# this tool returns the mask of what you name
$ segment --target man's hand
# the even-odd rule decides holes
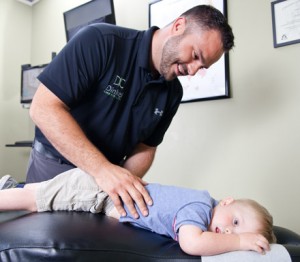
[[[261,254],[265,254],[265,251],[269,251],[270,250],[270,246],[268,241],[265,237],[260,234],[250,233],[241,233],[243,234],[239,234],[240,242],[240,250],[250,250],[255,251]]]
[[[123,207],[123,203],[127,206],[130,212],[135,218],[139,217],[138,213],[134,205],[135,202],[141,212],[144,216],[148,216],[148,210],[147,205],[152,205],[152,200],[148,192],[145,188],[145,186],[147,183],[140,178],[133,175],[126,169],[116,165],[112,164],[108,162],[103,163],[99,174],[95,178],[97,183],[99,187],[105,191],[111,198],[116,208],[121,216],[125,216],[126,212]]]

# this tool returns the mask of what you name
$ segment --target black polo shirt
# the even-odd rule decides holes
[[[158,28],[153,27],[146,31],[139,31],[106,24],[89,25],[73,38],[68,43],[47,67],[39,77],[40,81],[69,107],[72,114],[87,136],[112,163],[119,164],[125,156],[129,155],[137,144],[141,142],[150,146],[156,146],[162,142],[165,133],[179,106],[182,96],[182,88],[178,79],[167,82],[164,78],[152,79],[151,74],[149,56],[151,49],[151,42],[154,31]],[[62,157],[51,145],[37,127],[36,132],[36,138],[46,146],[56,157]]]

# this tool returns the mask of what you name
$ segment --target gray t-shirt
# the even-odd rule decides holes
[[[207,231],[211,220],[213,208],[219,203],[214,199],[213,199],[207,191],[189,189],[175,186],[168,186],[157,184],[148,184],[146,187],[153,200],[153,206],[148,206],[149,210],[149,215],[145,217],[138,211],[140,216],[139,219],[134,219],[130,214],[130,213],[125,205],[127,216],[120,218],[120,222],[128,222],[132,225],[146,229],[159,234],[168,236],[176,240],[179,228],[183,225],[194,225],[200,228],[204,231]]]

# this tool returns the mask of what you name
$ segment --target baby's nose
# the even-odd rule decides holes
[[[232,232],[233,231],[229,228],[226,228],[224,233],[227,234],[231,234]]]

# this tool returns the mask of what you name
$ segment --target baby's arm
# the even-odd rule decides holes
[[[253,233],[233,234],[219,234],[212,232],[203,232],[200,228],[193,225],[185,225],[180,227],[179,232],[179,244],[183,251],[191,255],[207,256],[219,254],[232,251],[243,250],[252,250],[263,254],[265,251],[270,249],[268,241],[261,235]]]
[[[28,184],[23,188],[12,188],[8,189],[0,190],[0,211],[22,210],[26,210],[30,211],[35,212],[37,211],[36,204],[35,194],[37,183],[32,183],[34,184]]]

